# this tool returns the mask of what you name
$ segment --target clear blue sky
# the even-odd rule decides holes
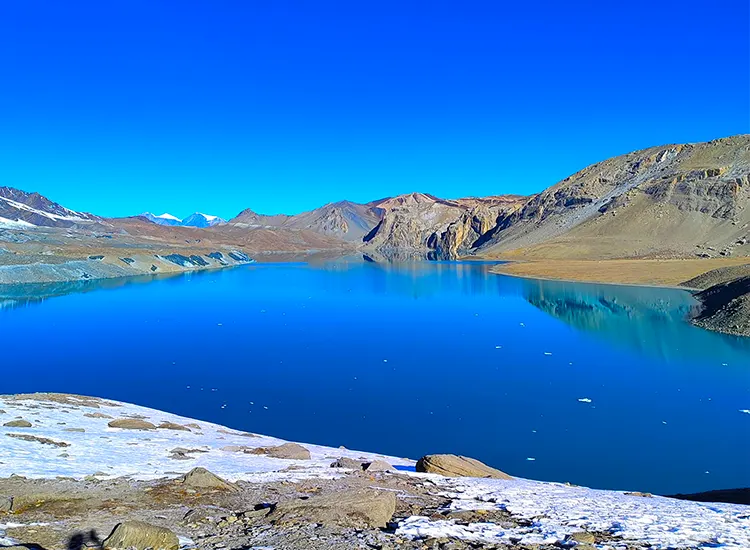
[[[297,212],[343,198],[362,201],[419,190],[444,197],[535,192],[598,160],[652,145],[706,140],[750,131],[750,42],[748,0],[591,2],[569,1],[552,3],[480,1],[224,1],[152,0],[64,1],[8,0],[0,3],[0,184],[41,192],[71,208],[113,216],[165,210],[182,217],[196,210],[231,217],[247,206],[264,213]]]

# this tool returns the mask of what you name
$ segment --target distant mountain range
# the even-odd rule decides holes
[[[25,230],[36,226],[74,228],[96,224],[129,234],[150,235],[172,241],[179,236],[160,232],[159,228],[199,228],[226,242],[245,242],[247,232],[259,232],[255,237],[271,249],[276,236],[285,242],[316,243],[318,247],[355,247],[392,256],[400,250],[448,258],[471,254],[509,257],[585,259],[648,257],[677,257],[750,255],[750,135],[740,135],[702,143],[653,147],[606,160],[583,169],[542,192],[534,196],[502,195],[476,198],[444,199],[423,193],[412,193],[361,204],[348,201],[331,203],[297,215],[263,215],[246,208],[232,220],[196,213],[182,220],[169,214],[155,215],[147,213],[131,218],[102,218],[68,209],[38,194],[0,186],[0,228]]]
[[[159,215],[155,215],[149,212],[145,212],[139,216],[151,222],[159,225],[174,226],[185,226],[203,228],[210,227],[226,223],[222,218],[197,212],[183,219],[178,218],[170,214],[166,213]]]

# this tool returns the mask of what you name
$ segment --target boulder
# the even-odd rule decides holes
[[[108,427],[115,428],[137,430],[152,430],[157,429],[155,425],[147,421],[141,419],[125,418],[113,420],[108,423]]]
[[[112,550],[119,549],[124,550],[134,548],[137,550],[144,550],[148,549],[159,550],[179,550],[180,545],[178,537],[174,533],[168,529],[151,525],[140,521],[127,521],[117,525],[107,539],[101,544],[105,550],[112,549]]]
[[[394,469],[392,465],[387,462],[383,460],[376,460],[369,463],[365,463],[362,467],[364,471],[369,472],[378,472],[393,471]]]
[[[26,420],[22,419],[17,419],[5,423],[2,425],[6,427],[23,428],[28,428],[32,427],[32,423]]]
[[[416,465],[416,471],[421,472],[437,474],[449,477],[475,477],[479,478],[512,479],[512,477],[502,471],[492,468],[477,460],[472,458],[455,455],[444,454],[442,455],[427,455],[419,459]]]
[[[361,489],[308,498],[304,500],[297,500],[280,503],[268,517],[272,521],[279,524],[300,523],[319,523],[325,525],[334,525],[357,528],[362,527],[384,528],[391,519],[395,512],[396,504],[396,497],[393,492],[368,489]]]
[[[310,452],[304,447],[296,443],[285,443],[279,446],[269,447],[260,447],[253,450],[251,454],[258,454],[265,455],[276,458],[302,460],[310,460],[311,458]]]
[[[199,489],[208,489],[230,491],[235,491],[236,487],[204,468],[200,467],[196,467],[178,479],[178,481],[188,487]]]
[[[356,470],[362,470],[363,465],[362,462],[357,460],[346,457],[341,457],[332,463],[329,467],[336,468],[344,468]]]

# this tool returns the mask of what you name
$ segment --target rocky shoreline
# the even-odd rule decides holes
[[[0,545],[31,549],[151,547],[217,549],[243,548],[286,549],[415,549],[518,548],[531,550],[657,548],[745,548],[750,546],[750,508],[740,505],[690,502],[638,493],[593,490],[567,484],[536,482],[512,477],[473,460],[449,455],[426,456],[416,461],[344,449],[292,443],[119,402],[62,394],[32,394],[0,397]]]

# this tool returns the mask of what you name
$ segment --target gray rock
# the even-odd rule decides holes
[[[593,544],[596,542],[596,538],[594,534],[585,531],[581,531],[572,534],[565,538],[568,540],[576,542],[578,545],[575,547],[578,548],[580,544]]]
[[[156,429],[156,425],[141,419],[123,418],[110,421],[108,424],[109,427],[115,428],[137,430],[152,430]]]
[[[28,428],[32,427],[32,423],[26,420],[22,419],[17,419],[3,424],[3,426],[7,427],[24,428]]]
[[[261,454],[276,458],[287,459],[306,460],[310,460],[311,458],[310,452],[304,447],[296,443],[286,443],[279,446],[271,447],[260,447],[253,450],[251,454]]]
[[[158,429],[164,429],[178,431],[192,431],[188,427],[178,424],[170,422],[164,421],[159,424]]]
[[[383,460],[377,460],[363,465],[363,470],[367,472],[379,472],[392,471],[394,470],[393,466]]]
[[[341,457],[331,464],[330,467],[335,468],[344,468],[356,470],[361,470],[363,466],[362,462],[357,460],[346,457]]]
[[[103,549],[122,549],[122,550],[134,548],[137,550],[145,550],[149,549],[158,550],[179,550],[179,541],[177,536],[173,532],[168,529],[151,525],[140,521],[128,521],[118,524],[103,544]]]
[[[456,455],[445,454],[443,455],[428,455],[420,458],[416,465],[416,471],[421,472],[438,474],[448,477],[470,477],[504,479],[508,480],[513,478],[502,471],[490,467],[475,459]]]
[[[304,500],[289,501],[278,504],[275,510],[268,516],[270,520],[278,524],[301,523],[319,523],[325,525],[336,525],[346,527],[385,527],[395,513],[396,497],[393,492],[365,489],[334,493],[329,495],[314,497]]]
[[[11,512],[13,505],[13,499],[12,497],[0,495],[0,513],[7,513]]]
[[[202,467],[198,467],[191,470],[183,476],[178,479],[178,481],[188,487],[200,489],[208,489],[228,491],[235,491],[236,487]]]

